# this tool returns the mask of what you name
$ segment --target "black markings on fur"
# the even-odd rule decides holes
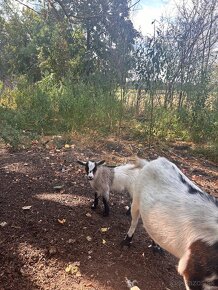
[[[110,212],[109,206],[107,200],[103,197],[104,210],[103,215],[104,216],[109,216],[109,210]]]
[[[93,170],[93,174],[95,174],[97,170],[97,164],[95,162],[95,166]]]
[[[200,191],[192,186],[193,185],[187,184],[188,186],[188,192],[191,194],[195,194],[200,193]]]
[[[87,176],[90,172],[90,170],[88,164],[90,163],[86,162],[85,168]],[[93,174],[95,174],[97,170],[97,163],[93,161],[90,162],[92,162],[96,165],[95,166],[93,170],[92,169]]]
[[[182,183],[186,185],[188,188],[188,192],[191,194],[196,194],[200,192],[199,190],[195,188],[185,180],[185,178],[180,174],[179,173],[179,177]]]
[[[215,279],[215,280],[208,282],[210,281],[206,282],[205,283],[205,284],[211,286],[211,287],[214,286],[215,287],[216,286],[217,288],[218,284],[218,279]]]
[[[193,194],[197,194],[199,195],[204,199],[213,203],[218,207],[218,198],[215,197],[194,187],[186,181],[182,175],[180,174],[179,173],[179,177],[182,183],[186,185],[188,189],[188,193]]]
[[[183,176],[179,173],[179,177],[183,184],[187,184],[187,183]]]
[[[218,242],[215,242],[211,247],[218,253]],[[218,269],[218,262],[217,264],[217,271]],[[218,276],[218,271],[217,274]]]
[[[88,176],[89,171],[88,162],[86,162],[85,169]]]

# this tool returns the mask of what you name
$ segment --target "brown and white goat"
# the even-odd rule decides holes
[[[141,216],[144,227],[152,239],[164,249],[179,258],[178,271],[183,277],[187,290],[218,290],[218,199],[204,192],[192,182],[172,163],[165,158],[159,158],[155,160],[148,162],[141,170],[136,180],[131,209],[132,220],[131,225],[126,237],[121,245],[129,245],[131,241],[137,225],[139,217]]]

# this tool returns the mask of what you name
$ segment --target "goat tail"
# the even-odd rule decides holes
[[[142,159],[136,156],[134,164],[136,165],[134,166],[141,169],[142,168],[149,163],[146,159]]]

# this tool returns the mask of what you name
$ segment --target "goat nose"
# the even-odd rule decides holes
[[[93,178],[94,177],[88,176],[88,180],[92,180]]]

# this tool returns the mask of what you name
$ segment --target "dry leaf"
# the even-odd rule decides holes
[[[76,274],[77,277],[81,277],[82,276],[79,270]]]
[[[30,210],[32,206],[23,206],[22,209],[25,210]]]
[[[72,244],[76,242],[76,239],[69,239],[68,242],[70,244]]]
[[[64,224],[66,221],[66,219],[58,219],[58,221],[60,224]]]
[[[64,147],[66,148],[70,148],[70,145],[69,144],[65,144]]]
[[[92,239],[92,237],[88,236],[86,237],[87,241],[91,241]]]
[[[7,224],[7,222],[1,222],[0,225],[1,227],[5,227]]]
[[[76,263],[70,264],[65,268],[65,271],[66,273],[76,275],[77,277],[81,277],[81,274],[79,268],[80,263],[78,262],[74,262]]]
[[[11,227],[17,229],[21,229],[21,227],[20,226],[12,225],[11,226]]]
[[[106,244],[106,240],[102,239],[102,244]]]
[[[48,251],[50,255],[55,255],[57,252],[57,248],[54,246],[50,246],[49,250]]]
[[[65,269],[65,271],[66,273],[70,273],[71,271],[72,265],[68,265]]]
[[[59,190],[63,188],[65,186],[61,185],[59,185],[52,187],[56,190]]]
[[[70,264],[66,267],[65,271],[70,274],[76,274],[77,273],[79,269],[77,265],[71,264]]]
[[[88,217],[91,217],[91,214],[90,213],[86,213],[87,218]]]
[[[78,266],[74,265],[73,265],[71,269],[71,273],[74,274],[76,274],[79,270]]]
[[[129,280],[126,276],[125,279],[127,286],[130,290],[141,290],[136,286],[134,285],[138,282],[136,280],[130,281],[132,280]]]
[[[104,228],[101,228],[101,232],[104,233],[108,231],[110,229],[106,227],[102,227]]]

